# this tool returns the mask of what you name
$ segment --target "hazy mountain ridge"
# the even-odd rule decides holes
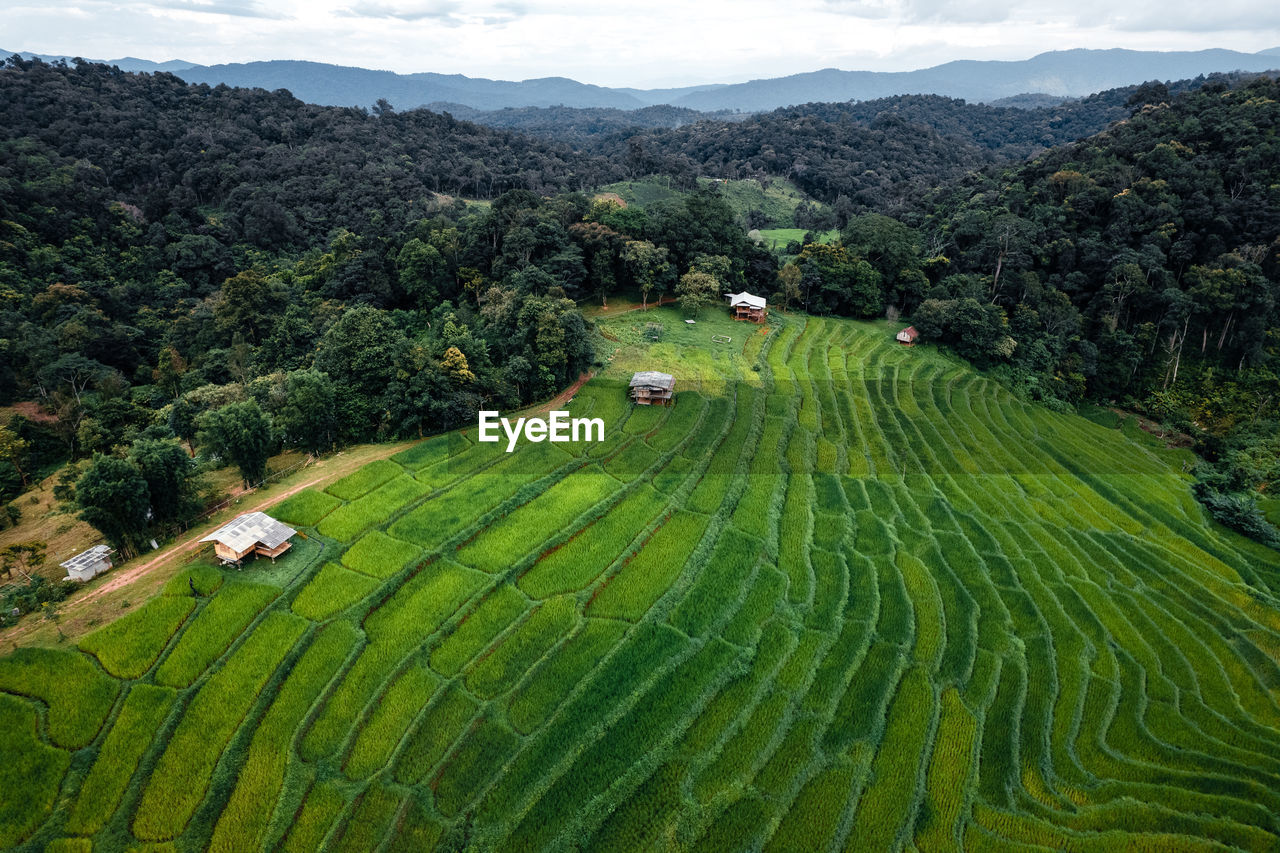
[[[587,84],[563,77],[508,81],[429,72],[406,74],[296,60],[278,60],[205,66],[179,60],[157,63],[130,58],[109,61],[127,71],[170,71],[188,82],[288,90],[300,99],[315,104],[371,106],[381,98],[400,110],[436,103],[460,104],[475,110],[554,106],[632,110],[663,104],[705,112],[728,111],[760,112],[797,104],[872,99],[904,94],[934,94],[984,103],[1032,93],[1061,98],[1077,97],[1146,80],[1179,80],[1217,72],[1272,70],[1280,65],[1280,46],[1252,54],[1220,49],[1175,52],[1075,49],[1043,53],[1023,61],[961,60],[907,72],[846,71],[832,68],[782,77],[727,84],[710,84],[658,89],[613,88]],[[47,61],[67,58],[40,56]]]

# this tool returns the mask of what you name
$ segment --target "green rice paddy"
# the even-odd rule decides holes
[[[0,660],[0,848],[32,850],[317,850],[1168,850],[1280,850],[1280,556],[1207,522],[1176,459],[1114,427],[1038,408],[928,347],[899,348],[886,325],[778,316],[764,329],[732,324],[732,346],[711,343],[717,320],[686,327],[672,311],[610,318],[613,365],[576,395],[571,411],[607,420],[605,444],[523,445],[512,455],[463,433],[432,439],[328,487],[292,497],[281,513],[310,537],[271,570],[197,571],[136,612],[62,649],[21,650]],[[673,409],[632,409],[622,383],[640,365],[679,377]],[[673,333],[650,346],[637,329],[655,318]]]

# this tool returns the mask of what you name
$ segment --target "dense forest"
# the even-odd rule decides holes
[[[7,498],[64,462],[63,495],[127,550],[199,508],[191,480],[200,464],[236,463],[246,483],[260,479],[268,453],[285,446],[320,452],[345,443],[428,433],[466,423],[480,406],[509,408],[551,396],[593,364],[590,328],[578,305],[626,292],[648,301],[675,293],[691,308],[743,287],[770,294],[779,307],[867,318],[901,313],[925,335],[998,374],[1025,396],[1063,407],[1089,400],[1121,403],[1198,437],[1205,458],[1203,497],[1244,528],[1258,521],[1251,497],[1276,480],[1280,278],[1279,84],[1269,77],[1235,77],[1139,86],[1039,109],[982,106],[922,95],[860,104],[810,105],[735,121],[703,121],[675,129],[570,129],[561,140],[523,136],[430,112],[308,106],[285,93],[185,84],[169,74],[128,74],[96,64],[51,65],[14,59],[0,70],[0,403],[35,401],[44,417],[14,417],[0,431],[0,494]],[[776,255],[748,238],[749,222],[699,175],[790,177],[842,231],[836,244],[806,243]],[[642,209],[593,200],[587,191],[611,180],[665,174],[685,192]]]

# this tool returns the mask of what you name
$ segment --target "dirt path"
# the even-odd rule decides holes
[[[205,544],[199,540],[209,532],[203,529],[192,534],[191,538],[138,565],[132,566],[126,570],[113,574],[109,580],[78,599],[78,602],[87,603],[107,594],[127,586],[156,566],[169,561],[182,554],[199,549]],[[250,505],[237,507],[237,514],[260,511],[326,479],[328,474],[295,485],[280,493],[265,497]],[[216,529],[213,525],[209,530]]]
[[[217,522],[210,522],[194,528],[177,541],[143,562],[127,563],[112,571],[102,583],[69,598],[60,607],[60,623],[67,638],[76,638],[96,624],[94,610],[108,607],[108,599],[144,581],[160,570],[173,566],[204,546],[199,540],[226,521],[225,517]],[[264,494],[253,500],[252,493],[246,493],[246,499],[234,508],[235,514],[263,510],[305,489],[334,480],[370,462],[391,456],[410,445],[403,441],[359,453],[342,452],[306,466],[315,469],[315,474],[280,491]],[[32,614],[5,632],[0,638],[16,647],[31,642],[40,642],[39,635],[51,634],[53,625],[36,614]],[[154,590],[143,590],[135,601],[139,604],[151,595]]]

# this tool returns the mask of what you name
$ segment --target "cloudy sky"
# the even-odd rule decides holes
[[[107,59],[132,56],[155,60],[180,59],[206,64],[285,58],[304,59],[406,72],[429,71],[508,79],[559,75],[601,85],[650,87],[771,77],[823,68],[908,70],[956,59],[1022,59],[1046,50],[1076,47],[1187,50],[1222,47],[1251,52],[1280,45],[1280,3],[1263,0],[1164,0],[1033,0],[1012,6],[1003,0],[792,0],[647,0],[542,2],[538,0],[0,0],[0,49]]]

